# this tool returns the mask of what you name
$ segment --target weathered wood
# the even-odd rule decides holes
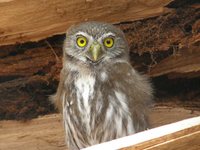
[[[55,52],[59,55],[60,48],[56,48],[52,49],[47,47],[40,47],[38,48],[26,49],[25,51],[18,54],[14,56],[5,57],[0,60],[0,103],[1,101],[0,110],[0,119],[23,119],[32,118],[38,116],[38,114],[44,114],[48,113],[53,112],[53,105],[51,105],[47,97],[55,91],[55,84],[59,79],[59,74],[61,63],[57,68],[57,64],[60,62],[56,59]],[[61,58],[58,59],[61,61]]]
[[[65,145],[65,140],[61,117],[58,115],[49,115],[26,122],[8,121],[0,121],[0,150],[40,150],[38,149],[47,150],[66,150]]]
[[[163,75],[167,75],[171,77],[171,78],[174,77],[196,77],[200,76],[200,48],[198,47],[188,47],[190,48],[185,48],[180,50],[177,54],[172,55],[164,59],[160,62],[154,66],[152,68],[149,73],[149,74],[151,77],[155,77]]]
[[[55,0],[51,1],[47,0],[4,0],[0,2],[0,45],[4,45],[27,42],[28,41],[37,41],[42,39],[56,34],[60,34],[65,32],[67,28],[71,25],[79,22],[95,20],[100,21],[116,23],[136,20],[156,16],[162,14],[167,11],[164,7],[173,0],[159,0],[155,1],[133,0],[126,1],[122,0],[97,1],[93,0]]]
[[[24,150],[22,149],[31,150],[36,150],[40,149],[45,150],[66,150],[65,144],[64,131],[62,123],[61,115],[56,114],[52,114],[52,115],[43,116],[26,122],[14,121],[8,120],[10,121],[0,121],[0,150]],[[200,111],[194,111],[192,114],[190,110],[189,110],[179,107],[172,108],[170,107],[165,107],[161,106],[163,107],[155,107],[151,113],[150,116],[153,127],[158,127],[158,126],[174,122],[179,121],[183,119],[194,117],[200,115]],[[173,115],[175,114],[180,114],[178,115]]]
[[[0,72],[0,76],[1,78],[15,76],[24,77],[31,76],[39,72],[41,73],[43,72],[44,73],[45,71],[48,72],[47,68],[49,68],[50,69],[52,65],[54,65],[56,60],[54,55],[50,48],[46,47],[39,47],[41,48],[36,48],[30,49],[26,51],[22,54],[18,54],[17,56],[12,56],[4,58],[6,59],[1,59],[0,62],[0,68],[1,68]],[[45,69],[46,67],[46,71]]]
[[[197,18],[200,16],[200,12],[197,8],[193,8],[189,6],[182,8],[178,8],[171,12],[165,15],[160,15],[162,16],[147,19],[143,20],[135,21],[131,23],[125,23],[119,26],[124,31],[129,43],[131,52],[137,53],[141,55],[145,53],[149,53],[156,56],[156,52],[163,52],[168,51],[168,55],[173,51],[177,51],[184,47],[190,48],[189,47],[194,45],[198,46],[200,39],[200,32],[199,34],[200,26],[200,22]],[[160,59],[158,56],[158,60]]]
[[[199,150],[200,144],[199,142],[200,138],[200,125],[185,129],[181,131],[180,131],[155,139],[153,139],[149,141],[132,146],[128,148],[124,148],[123,150],[146,150],[144,149],[153,150],[169,150],[186,149]],[[154,134],[153,132],[150,134]],[[146,136],[148,136],[147,134]]]

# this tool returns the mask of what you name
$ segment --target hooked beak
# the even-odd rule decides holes
[[[100,44],[97,42],[93,42],[89,49],[86,53],[86,57],[93,62],[98,62],[102,57],[104,53],[102,49]]]

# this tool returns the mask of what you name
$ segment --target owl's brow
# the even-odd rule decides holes
[[[92,40],[94,38],[87,33],[80,31],[75,34],[76,37],[80,36],[84,36],[85,37],[89,40],[89,39]]]
[[[80,31],[75,34],[77,36],[83,35],[82,36],[88,37],[89,35],[87,33]]]
[[[111,32],[109,32],[104,34],[98,39],[103,39],[107,37],[111,37],[109,36],[114,37],[115,37],[115,34]]]

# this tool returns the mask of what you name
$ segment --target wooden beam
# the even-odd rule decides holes
[[[155,77],[163,75],[167,75],[171,78],[184,77],[189,77],[187,78],[194,77],[198,77],[200,74],[200,53],[199,48],[198,46],[195,46],[191,47],[182,49],[176,54],[170,56],[164,59],[160,62],[154,66],[152,68],[149,73],[149,74],[151,77]]]
[[[89,21],[93,20],[113,23],[117,23],[125,21],[131,21],[150,17],[155,16],[162,14],[168,10],[163,7],[169,4],[172,0],[152,0],[148,1],[140,0],[128,0],[130,1],[118,0],[101,1],[93,0],[31,0],[0,0],[0,45],[4,45],[27,42],[28,41],[37,41],[56,34],[61,34],[65,32],[67,28],[73,24],[85,21]]]
[[[129,136],[121,138],[108,142],[93,146],[83,149],[84,150],[99,150],[106,149],[113,150],[117,149],[128,150],[168,150],[185,149],[189,149],[198,150],[200,146],[199,139],[200,141],[200,117],[194,117],[196,118],[192,118],[174,123],[166,125],[156,128],[152,129],[142,132]]]

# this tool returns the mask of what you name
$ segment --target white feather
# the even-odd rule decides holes
[[[106,72],[101,72],[100,76],[102,81],[106,81],[108,78],[108,74],[107,76]]]
[[[88,132],[90,132],[90,127],[91,111],[91,107],[90,103],[92,103],[88,100],[92,99],[93,93],[94,92],[95,78],[93,76],[87,75],[89,76],[80,76],[75,82],[75,86],[77,90],[77,95],[78,107],[80,112],[82,116],[82,120],[86,125],[86,129],[87,127]],[[83,107],[81,104],[83,103]],[[82,99],[83,102],[81,102]]]

